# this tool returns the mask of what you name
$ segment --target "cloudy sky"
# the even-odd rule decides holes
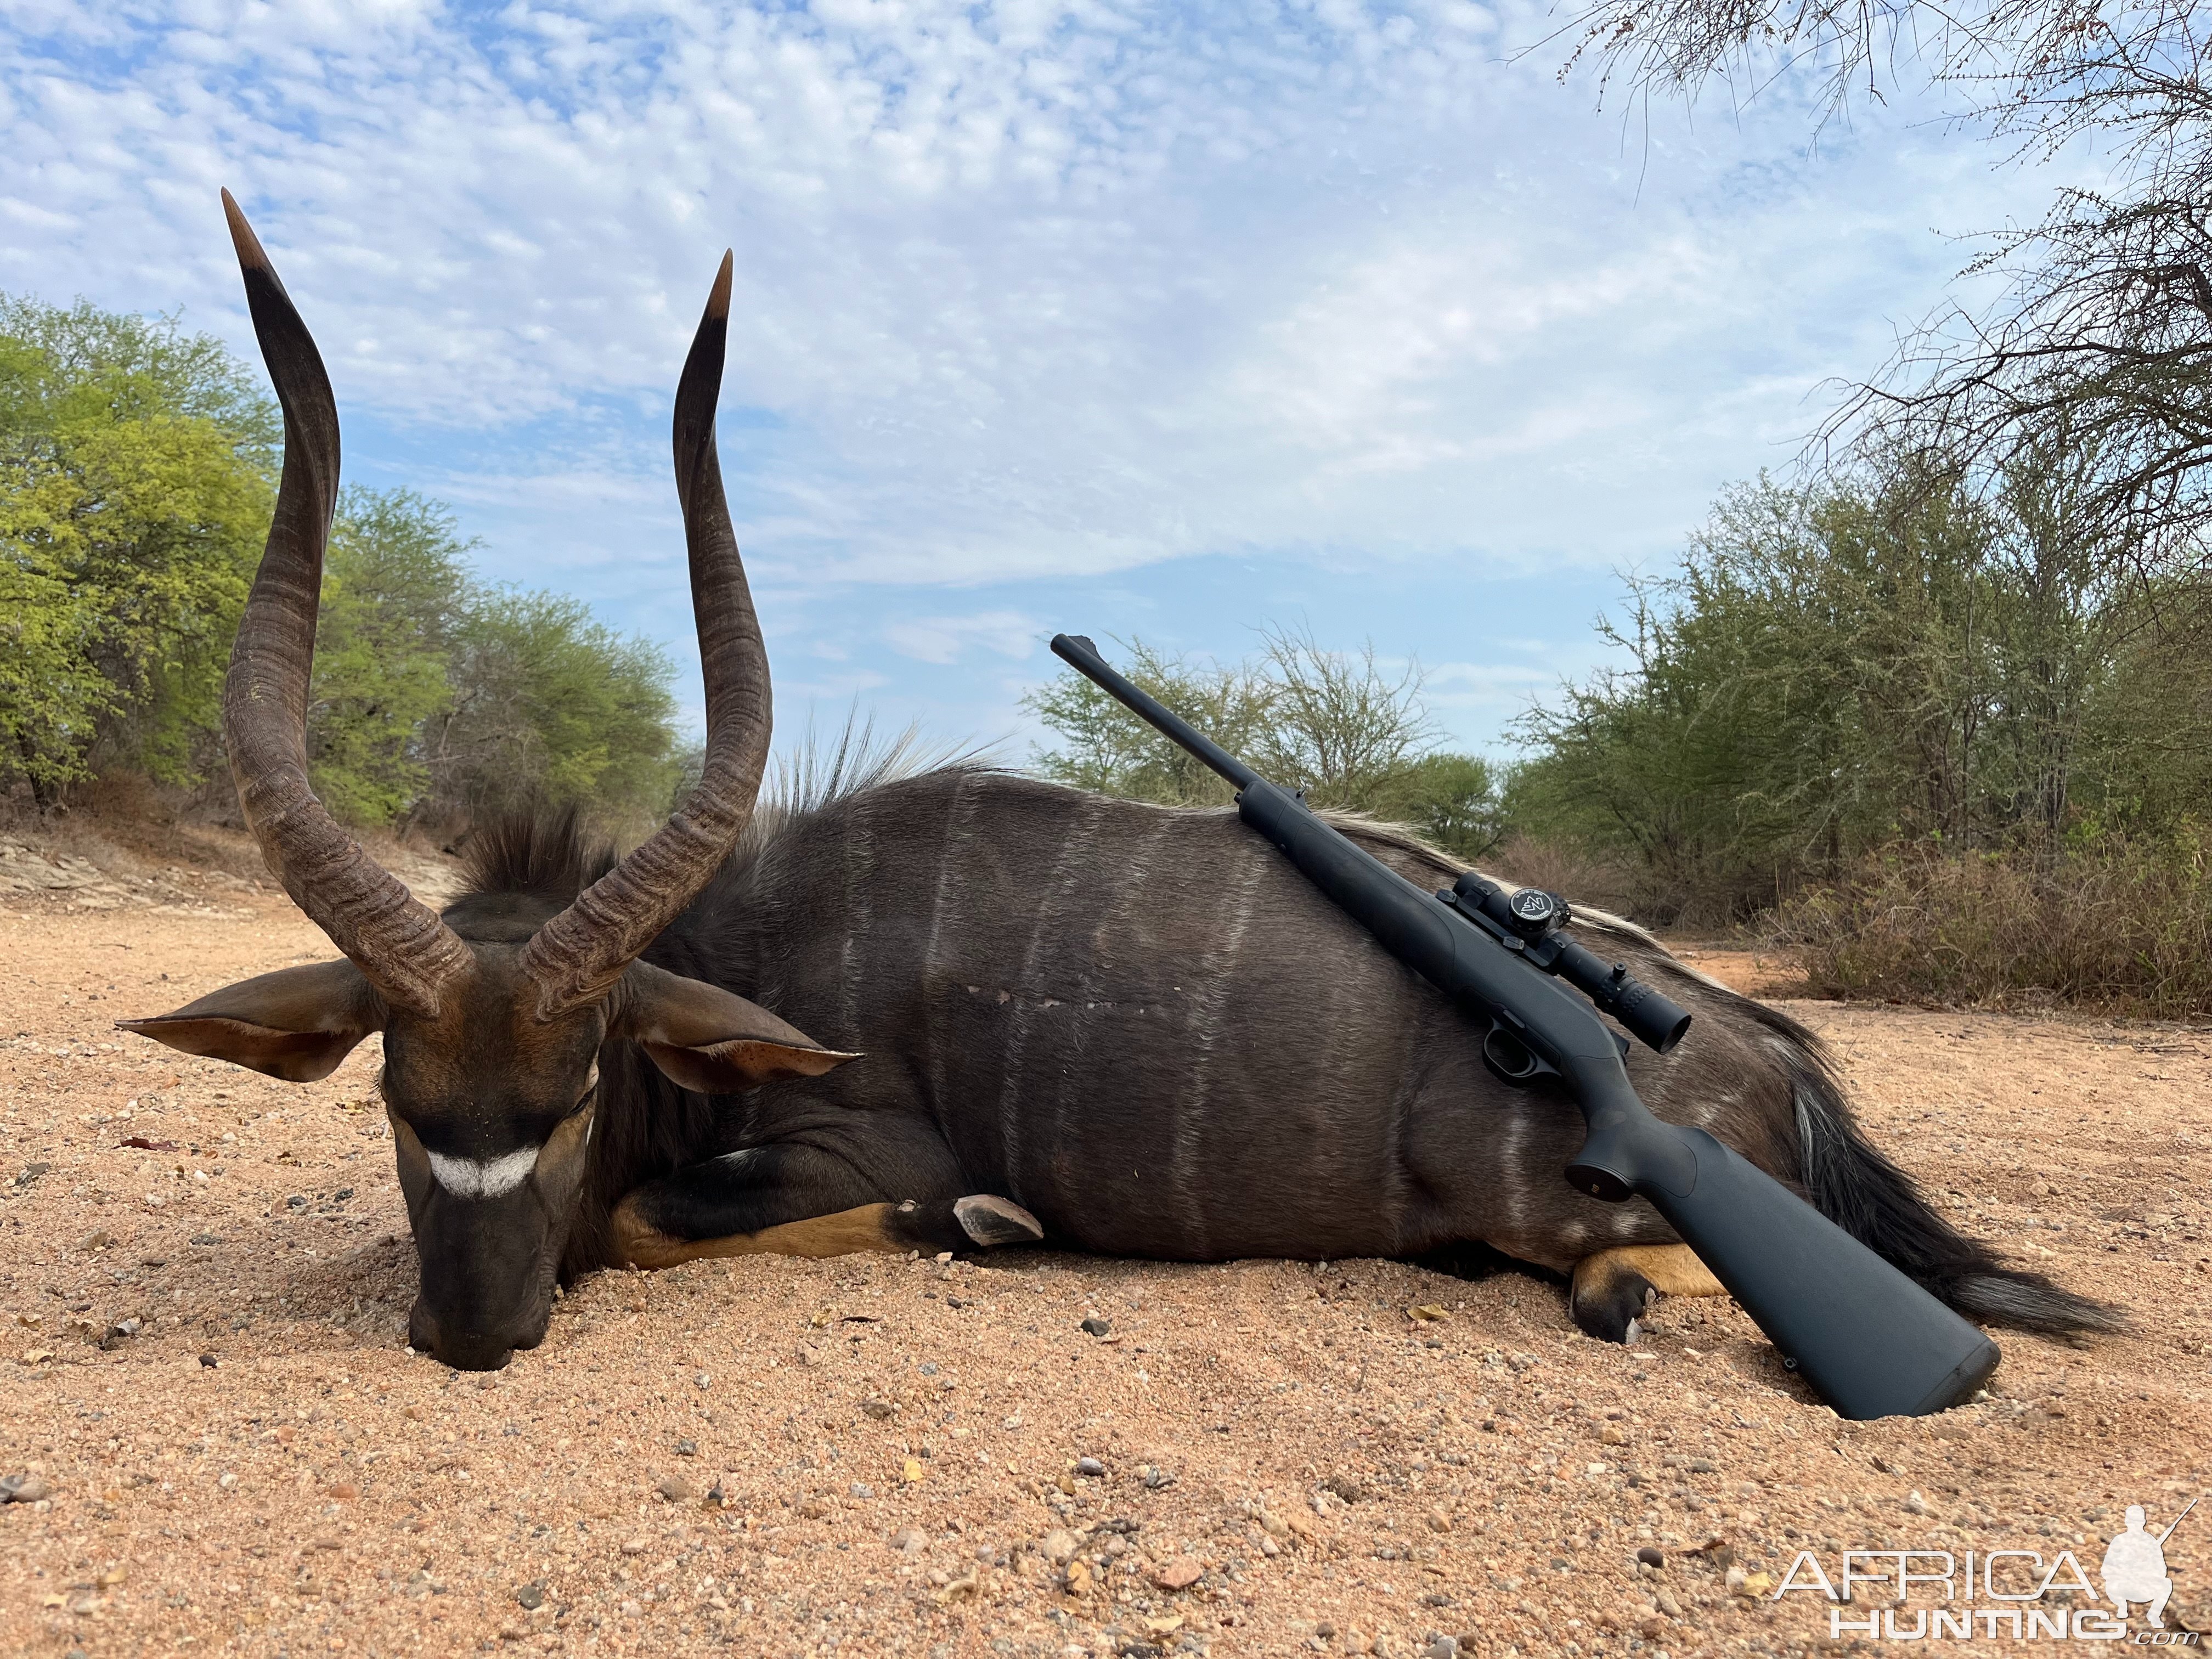
[[[723,247],[736,248],[738,278],[720,440],[740,536],[762,599],[785,733],[861,708],[951,738],[1028,740],[1016,701],[1056,667],[1042,642],[1060,628],[1236,657],[1271,620],[1423,662],[1437,714],[1462,743],[1488,746],[1529,696],[1598,659],[1590,619],[1618,599],[1618,568],[1665,567],[1722,484],[1788,462],[1827,405],[1824,380],[1873,368],[1972,252],[1954,238],[2040,213],[2054,176],[2007,170],[1907,99],[1819,131],[1802,88],[1779,82],[1745,109],[1601,111],[1587,78],[1560,82],[1541,8],[1434,0],[1165,7],[1133,0],[832,0],[768,5],[190,0],[0,1],[0,289],[183,316],[252,353],[216,191],[237,193],[322,344],[345,416],[349,480],[416,488],[454,507],[488,575],[581,594],[610,621],[679,645],[697,702],[665,423],[678,365]]]

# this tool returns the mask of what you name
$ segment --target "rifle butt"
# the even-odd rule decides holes
[[[1997,1367],[2001,1350],[1986,1334],[1787,1188],[1704,1130],[1664,1124],[1639,1109],[1592,1125],[1592,1134],[1567,1175],[1577,1188],[1607,1198],[1626,1188],[1648,1199],[1774,1344],[1787,1367],[1803,1377],[1840,1416],[1855,1420],[1934,1413],[1968,1400]]]

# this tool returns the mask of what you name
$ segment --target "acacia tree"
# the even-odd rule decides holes
[[[268,527],[279,422],[257,379],[213,337],[183,334],[170,320],[0,296],[0,788],[26,781],[42,811],[71,782],[112,769],[185,786],[222,776],[221,686],[243,600]],[[448,511],[412,493],[348,490],[340,505],[325,568],[307,728],[311,777],[325,802],[349,822],[377,824],[428,810],[449,817],[527,800],[579,805],[613,830],[641,828],[666,811],[678,763],[668,659],[654,645],[608,631],[577,601],[478,585]]]
[[[450,667],[451,703],[422,728],[422,756],[429,777],[428,806],[465,819],[538,803],[580,805],[609,831],[635,833],[665,816],[684,763],[676,736],[672,664],[665,651],[649,639],[620,635],[596,621],[581,601],[545,592],[497,587],[473,592],[458,620]]]
[[[472,589],[463,542],[447,508],[404,490],[379,493],[349,489],[340,502],[326,560],[307,730],[311,776],[325,805],[351,823],[385,823],[422,802],[432,779],[424,755],[423,731],[450,711],[455,697],[450,672]]]
[[[2189,574],[2149,588],[2122,577],[2072,514],[2081,458],[2011,471],[1985,499],[1968,494],[1958,469],[1923,453],[1898,453],[1793,489],[1765,479],[1724,494],[1674,574],[1632,587],[1631,622],[1607,631],[1628,663],[1566,687],[1521,723],[1534,756],[1516,775],[1516,826],[1632,866],[1656,913],[1745,915],[1810,882],[1841,880],[1869,854],[1905,844],[1949,854],[2002,854],[2029,867],[2049,865],[2111,830],[2154,839],[2185,832],[2203,800],[2206,762],[2186,757],[2212,721],[2212,670],[2206,654],[2160,648],[2174,638],[2212,638],[2212,580]]]
[[[2100,545],[2153,574],[2178,562],[2197,562],[2212,498],[2212,26],[2183,0],[1982,0],[1958,8],[1924,0],[1597,0],[1576,14],[1577,58],[1595,58],[1601,80],[1645,94],[1692,95],[1713,80],[1747,88],[1780,68],[1809,66],[1826,81],[1831,109],[1911,76],[1949,93],[1957,118],[2033,161],[2087,134],[2111,154],[2115,183],[2106,191],[2062,189],[2039,223],[1996,235],[1971,270],[2006,278],[2001,298],[1985,313],[1952,308],[1910,336],[1891,362],[1844,403],[1820,438],[1940,449],[1990,487],[2063,438],[2097,463],[2075,504],[2077,520],[2095,519]]]
[[[1197,662],[1130,641],[1125,672],[1141,688],[1279,784],[1304,790],[1315,805],[1362,811],[1406,823],[1438,847],[1471,862],[1492,850],[1504,837],[1499,775],[1485,757],[1440,750],[1437,731],[1421,698],[1422,672],[1417,662],[1388,672],[1370,643],[1353,653],[1328,650],[1310,632],[1270,627],[1255,657],[1238,663]],[[1234,799],[1231,787],[1089,680],[1071,670],[1023,698],[1023,707],[1060,737],[1060,747],[1036,750],[1031,764],[1041,775],[1079,788],[1176,805],[1219,805]]]

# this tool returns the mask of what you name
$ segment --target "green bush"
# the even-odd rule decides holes
[[[1533,755],[1512,779],[1507,816],[1524,836],[1574,846],[1587,860],[1636,866],[1656,919],[1708,922],[1747,919],[1812,884],[1855,880],[1863,860],[1893,845],[1936,847],[1957,857],[1998,850],[2039,859],[2094,829],[2155,839],[2212,804],[2212,588],[2192,565],[2150,566],[2079,516],[2064,465],[2020,469],[1984,500],[1933,457],[1890,456],[1849,477],[1791,490],[1765,480],[1724,495],[1674,574],[1633,585],[1629,622],[1605,630],[1627,663],[1564,690],[1519,728]]]
[[[43,810],[69,785],[104,772],[187,785],[222,775],[220,691],[239,617],[268,529],[281,426],[258,376],[210,337],[183,335],[172,322],[0,296],[0,787],[26,781]],[[667,658],[651,642],[615,635],[573,599],[478,585],[447,509],[410,493],[349,490],[342,498],[329,548],[307,722],[310,775],[319,793],[341,818],[368,825],[537,800],[582,805],[611,830],[636,830],[664,815],[679,766]]]
[[[26,778],[42,805],[64,785],[104,765],[134,769],[166,781],[190,782],[204,772],[229,646],[268,519],[273,471],[274,411],[212,337],[183,335],[170,322],[0,296],[0,779]]]
[[[475,595],[460,621],[452,670],[453,703],[430,726],[427,741],[438,799],[473,815],[541,801],[583,804],[610,831],[635,831],[665,817],[684,763],[675,732],[672,662],[659,646],[641,638],[625,638],[597,623],[581,602],[547,592],[495,588]]]

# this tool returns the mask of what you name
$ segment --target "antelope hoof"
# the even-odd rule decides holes
[[[1643,1275],[1632,1271],[1616,1273],[1586,1289],[1578,1271],[1571,1297],[1571,1314],[1577,1326],[1594,1340],[1632,1346],[1640,1332],[1640,1318],[1658,1295],[1657,1289]]]
[[[985,1248],[1037,1243],[1043,1238],[1043,1229],[1030,1212],[1009,1200],[990,1194],[964,1196],[953,1203],[953,1215],[969,1240]]]
[[[1632,1345],[1638,1335],[1640,1318],[1660,1293],[1694,1297],[1725,1295],[1726,1291],[1686,1244],[1626,1247],[1598,1252],[1578,1261],[1573,1272],[1570,1298],[1571,1314],[1577,1326],[1591,1338]]]

